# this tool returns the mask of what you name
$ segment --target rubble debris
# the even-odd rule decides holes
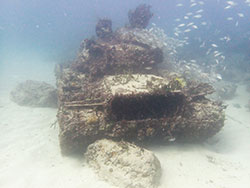
[[[11,91],[10,95],[10,99],[17,104],[22,106],[43,107],[49,107],[56,108],[57,106],[57,90],[51,85],[47,83],[38,81],[28,80],[26,81],[21,83],[17,85],[15,89]]]
[[[158,186],[161,175],[161,166],[159,161],[155,155],[151,151],[147,150],[125,141],[115,142],[111,140],[103,139],[104,140],[99,140],[89,146],[85,155],[88,164],[96,171],[100,178],[105,180],[110,183],[121,188],[133,187],[148,188],[155,188]]]

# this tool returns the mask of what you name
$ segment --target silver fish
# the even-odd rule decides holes
[[[184,6],[183,5],[182,3],[179,3],[175,6],[180,7]]]
[[[240,17],[244,17],[244,14],[242,13],[238,13],[239,18]]]
[[[192,17],[197,18],[201,18],[203,16],[199,14],[196,15]]]
[[[192,29],[188,29],[184,30],[184,32],[190,32],[191,30]]]
[[[232,1],[227,1],[227,5],[228,4],[232,6],[236,6],[238,4],[236,2]]]
[[[178,27],[182,27],[186,25],[184,24],[179,24]]]
[[[198,26],[194,25],[191,26],[195,29],[198,29]]]

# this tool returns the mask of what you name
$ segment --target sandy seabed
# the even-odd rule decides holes
[[[0,188],[81,188],[109,188],[113,187],[105,182],[98,179],[97,175],[84,163],[84,159],[65,157],[61,157],[58,139],[58,126],[51,126],[56,120],[57,109],[21,107],[9,100],[9,92],[17,83],[29,79],[40,80],[55,84],[55,79],[53,73],[53,63],[47,65],[31,67],[21,70],[16,67],[14,72],[11,66],[11,62],[8,69],[5,67],[0,76],[0,184]],[[244,107],[248,100],[249,95],[245,90],[245,86],[238,86],[237,95],[234,99],[224,102],[229,105],[226,111],[226,120],[224,128],[215,136],[204,143],[200,144],[173,144],[165,146],[151,146],[150,148],[160,160],[163,172],[159,188],[181,188],[185,187],[189,188],[250,188],[250,112]],[[235,103],[240,104],[241,108],[233,107]]]

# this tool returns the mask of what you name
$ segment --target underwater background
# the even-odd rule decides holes
[[[226,0],[194,1],[187,1],[182,0],[170,1],[159,0],[155,1],[150,0],[146,1],[134,0],[123,1],[105,0],[95,0],[91,1],[85,0],[75,0],[71,1],[61,0],[50,1],[28,0],[1,0],[0,13],[0,51],[1,61],[19,56],[32,55],[41,58],[59,60],[66,58],[72,58],[78,49],[81,41],[85,38],[95,35],[95,25],[100,18],[108,18],[112,20],[114,29],[128,23],[127,14],[128,11],[139,4],[146,3],[152,6],[153,17],[150,23],[154,23],[165,31],[169,37],[178,37],[174,35],[175,29],[181,23],[187,24],[193,22],[198,27],[197,29],[191,28],[192,30],[184,35],[179,38],[189,37],[188,41],[191,47],[196,51],[198,43],[205,41],[217,44],[223,52],[236,51],[248,55],[249,49],[250,26],[249,21],[250,12],[249,1],[243,0],[237,0],[236,4],[227,9],[224,8],[229,5]],[[220,38],[227,36],[232,39],[226,44]],[[203,17],[197,18],[192,16],[200,14]],[[198,5],[191,6],[194,2]],[[193,15],[188,16],[188,12]]]
[[[1,130],[0,153],[0,187],[110,187],[110,185],[98,179],[95,174],[87,168],[82,168],[82,163],[72,158],[63,158],[60,154],[58,139],[58,128],[50,127],[56,120],[57,109],[20,107],[9,100],[9,93],[17,84],[28,79],[44,81],[55,86],[54,66],[58,63],[63,63],[75,59],[82,41],[87,38],[95,37],[95,26],[99,19],[107,18],[112,20],[113,31],[128,24],[128,11],[144,3],[150,5],[153,16],[147,29],[160,28],[167,36],[179,40],[182,45],[169,52],[172,62],[185,65],[187,69],[195,68],[206,76],[210,76],[215,87],[221,88],[224,95],[232,87],[235,93],[227,99],[219,98],[227,105],[225,126],[216,136],[201,144],[189,144],[150,148],[160,160],[162,164],[163,174],[160,187],[199,187],[250,188],[250,120],[249,116],[250,110],[250,0],[125,0],[0,0],[0,126]]]

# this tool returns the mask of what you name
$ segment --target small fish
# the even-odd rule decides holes
[[[194,14],[191,12],[189,12],[185,15],[190,16]]]
[[[146,70],[152,70],[152,67],[145,67]]]
[[[227,19],[228,21],[232,21],[234,19],[232,17],[228,17]]]
[[[189,23],[188,22],[187,27],[188,27],[194,24],[193,22]]]
[[[179,24],[178,27],[182,27],[186,25],[184,24]]]
[[[199,14],[196,15],[192,17],[197,18],[201,18],[203,16]]]
[[[175,6],[177,7],[182,7],[183,5],[184,4],[180,3]]]
[[[205,42],[204,42],[200,45],[200,49],[201,48],[205,47]]]
[[[222,80],[222,76],[219,74],[217,74],[216,77],[218,80]]]
[[[191,29],[187,29],[183,31],[186,32],[184,33],[189,32],[191,31]]]
[[[228,9],[232,8],[233,7],[229,5],[224,8],[225,10]]]
[[[225,41],[227,42],[231,40],[232,39],[228,36],[223,36],[225,37],[219,39],[222,41],[226,40]]]
[[[242,13],[238,13],[239,18],[240,17],[244,17],[244,14]]]
[[[219,65],[219,63],[218,59],[215,59],[217,65],[218,63]]]
[[[216,48],[219,47],[215,44],[211,44],[211,46]]]
[[[204,5],[204,2],[202,1],[197,2],[201,5]]]
[[[178,37],[179,37],[179,34],[176,32],[173,34]]]
[[[233,1],[227,1],[227,5],[228,4],[232,6],[236,6],[238,4]]]
[[[232,39],[228,36],[225,37],[226,42],[228,42]]]
[[[191,26],[195,29],[198,29],[198,26],[194,25]]]
[[[174,20],[177,22],[179,22],[181,20],[178,18]]]
[[[191,61],[190,59],[190,62],[195,63],[198,61],[192,59]]]
[[[207,22],[201,22],[201,25],[207,25]]]
[[[213,56],[216,57],[218,56],[221,55],[221,53],[217,53]]]
[[[169,142],[173,142],[177,139],[176,138],[172,137],[168,139]]]
[[[154,23],[151,24],[154,26],[156,26],[156,24]]]
[[[201,13],[205,10],[202,9],[198,9],[200,10],[196,11],[196,13]]]
[[[184,19],[189,19],[189,17],[188,16],[184,16]]]
[[[237,22],[239,21],[236,21],[235,26],[237,27],[239,23]]]
[[[211,51],[213,49],[209,48],[206,53],[207,56]]]
[[[193,3],[189,6],[192,7],[193,7],[197,5],[197,3]]]

